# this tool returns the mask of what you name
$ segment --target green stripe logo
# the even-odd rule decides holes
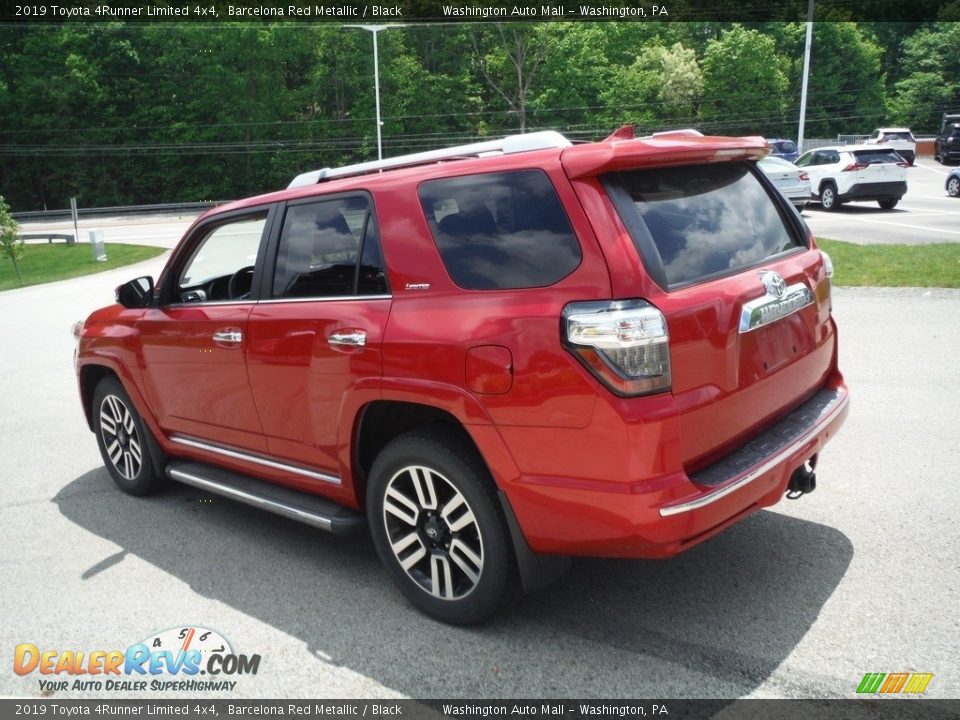
[[[866,673],[857,688],[856,693],[869,695],[878,694],[882,695],[901,694],[919,695],[924,693],[933,676],[933,673]]]

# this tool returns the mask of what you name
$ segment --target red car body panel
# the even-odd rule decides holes
[[[761,290],[754,269],[668,291],[654,283],[598,176],[623,169],[756,158],[767,152],[762,139],[668,137],[604,143],[421,166],[331,181],[240,201],[206,213],[187,233],[186,238],[222,214],[358,190],[370,195],[375,208],[391,293],[385,297],[289,302],[256,302],[127,310],[115,305],[93,314],[83,329],[77,362],[86,406],[90,401],[82,374],[96,365],[117,373],[164,453],[214,463],[362,509],[364,481],[356,460],[359,420],[370,403],[386,401],[424,405],[449,414],[467,430],[508,501],[532,550],[541,553],[663,558],[691,546],[782,496],[792,472],[820,450],[846,417],[846,390],[837,367],[836,329],[830,314],[829,279],[815,244],[761,265],[811,289],[817,302],[750,333],[739,332],[740,308]],[[549,287],[471,292],[457,287],[446,270],[420,205],[417,188],[425,180],[533,168],[548,175],[579,241],[582,257],[577,268]],[[669,326],[673,389],[646,397],[619,397],[607,389],[563,347],[559,317],[569,302],[643,298],[662,312]],[[756,478],[723,491],[695,484],[690,475],[721,458],[826,387],[844,395],[830,416],[770,467],[757,467]],[[186,436],[317,471],[330,478],[317,480],[182,443]],[[337,351],[327,343],[332,332],[365,331],[364,347]],[[242,347],[220,347],[211,339],[214,331],[235,327],[244,337]],[[669,508],[714,494],[715,501],[677,513]],[[158,286],[178,260],[176,251]]]

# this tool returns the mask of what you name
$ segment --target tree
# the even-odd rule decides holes
[[[18,225],[11,215],[9,206],[4,198],[0,195],[0,253],[10,259],[13,264],[19,284],[23,285],[18,264],[18,261],[22,258],[25,246],[24,242],[18,231]]]
[[[938,131],[942,112],[956,109],[960,104],[960,61],[954,49],[960,44],[960,22],[940,22],[920,30],[903,41],[903,64],[905,72],[904,79],[895,84],[893,97],[890,103],[891,110],[897,121],[908,125],[916,131],[931,133]]]
[[[663,129],[666,124],[695,125],[697,106],[703,90],[703,76],[693,50],[678,42],[669,48],[654,44],[644,47],[631,65],[613,70],[613,80],[602,93],[608,116],[613,124],[631,122],[645,126],[652,130]]]
[[[526,131],[528,104],[533,92],[535,82],[539,80],[546,58],[545,30],[543,24],[538,25],[493,23],[492,27],[484,26],[470,34],[474,62],[479,73],[487,84],[507,106],[510,113],[516,116],[516,126],[521,133]]]
[[[724,133],[767,133],[783,124],[784,99],[788,84],[787,78],[781,68],[781,60],[776,51],[774,40],[754,30],[747,30],[738,24],[731,29],[720,32],[720,38],[707,42],[703,60],[704,97],[701,109],[703,119],[710,129]]]
[[[886,79],[881,66],[882,49],[866,37],[854,22],[820,22],[815,24],[811,54],[810,81],[807,108],[807,122],[805,135],[809,138],[830,138],[839,133],[852,134],[867,134],[886,121]]]

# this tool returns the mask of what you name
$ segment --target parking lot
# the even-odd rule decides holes
[[[951,168],[940,164],[929,158],[918,158],[915,165],[908,170],[908,191],[895,209],[889,211],[881,210],[875,202],[855,202],[844,204],[836,212],[826,212],[816,204],[809,205],[802,213],[816,236],[863,244],[916,244],[960,242],[960,200],[947,196],[944,185]]]
[[[818,491],[797,501],[783,501],[680,557],[659,563],[577,559],[564,579],[481,628],[459,629],[438,624],[415,612],[391,586],[367,538],[345,540],[181,485],[148,500],[128,497],[112,486],[80,410],[73,372],[70,324],[111,299],[114,287],[127,278],[160,271],[163,259],[70,281],[0,293],[0,505],[1,647],[28,642],[48,649],[119,650],[165,629],[190,625],[213,629],[231,641],[235,651],[263,656],[258,674],[240,677],[232,697],[464,697],[668,698],[673,697],[851,697],[866,672],[933,672],[927,697],[959,697],[960,588],[955,491],[960,419],[960,291],[836,289],[834,310],[840,324],[841,360],[854,399],[847,423],[820,460]],[[817,234],[852,240],[861,220],[875,239],[887,223],[902,243],[920,234],[909,225],[940,227],[940,213],[960,214],[960,203],[912,195],[929,170],[911,169],[911,194],[894,213],[849,208],[829,217],[819,209],[804,212]],[[37,676],[18,677],[8,667],[0,676],[0,695],[39,696]],[[116,239],[171,232],[170,223],[130,225],[111,223]],[[68,697],[104,697],[104,692],[70,691]],[[121,691],[110,697],[150,697]]]

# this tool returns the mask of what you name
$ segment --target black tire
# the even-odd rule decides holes
[[[372,465],[367,490],[368,523],[376,550],[393,582],[412,604],[429,616],[452,625],[477,624],[487,619],[515,595],[518,585],[515,555],[492,478],[473,446],[456,431],[438,426],[408,433],[392,440],[379,454]]]
[[[880,200],[878,202],[879,207],[884,210],[891,210],[895,208],[899,202],[899,198],[890,199]]]
[[[837,188],[831,183],[826,183],[821,187],[820,196],[821,205],[824,210],[830,212],[836,211],[840,207],[841,203],[837,195]]]
[[[106,377],[97,384],[92,401],[92,414],[94,430],[100,452],[107,470],[119,488],[130,495],[143,496],[157,491],[166,484],[166,477],[159,473],[154,462],[155,442],[123,387],[116,378]]]
[[[960,196],[960,176],[951,176],[946,183],[946,189],[949,196],[955,198]]]

